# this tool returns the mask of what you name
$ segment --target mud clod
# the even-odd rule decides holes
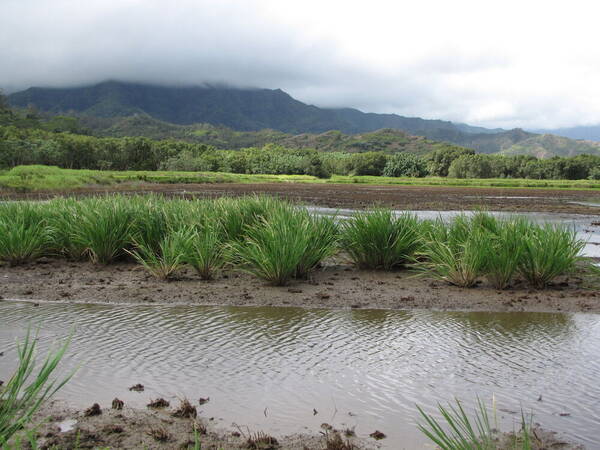
[[[84,416],[87,417],[97,416],[102,414],[102,411],[98,403],[94,403],[93,405],[84,411]]]
[[[124,402],[121,400],[117,398],[114,398],[112,402],[112,409],[118,410],[122,410],[124,405]]]
[[[275,450],[280,448],[279,443],[277,439],[265,433],[261,432],[257,432],[249,437],[246,443],[246,448],[250,450]]]
[[[159,442],[166,442],[170,440],[171,438],[171,434],[163,427],[151,427],[147,433],[150,436],[155,440]]]
[[[197,411],[196,407],[192,405],[187,399],[182,399],[179,406],[173,413],[172,416],[179,418],[197,418]]]
[[[151,401],[147,405],[148,408],[165,408],[170,406],[169,402],[163,398],[159,398]]]
[[[210,397],[204,398],[200,397],[199,400],[199,404],[202,405],[203,405],[210,401]]]
[[[134,385],[129,388],[130,391],[141,392],[145,391],[144,390],[144,386],[143,385],[138,383]]]
[[[386,438],[386,435],[382,432],[378,430],[375,431],[369,435],[372,438],[376,440],[380,440]]]

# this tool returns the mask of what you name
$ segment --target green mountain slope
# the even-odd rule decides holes
[[[528,155],[535,156],[539,158],[549,158],[555,156],[574,156],[586,154],[600,155],[600,142],[586,141],[569,139],[565,137],[548,134],[542,135],[535,135],[500,151],[501,154],[510,155]]]
[[[32,88],[9,95],[11,105],[23,108],[32,105],[45,112],[53,114],[74,114],[81,118],[85,125],[102,135],[115,136],[144,136],[157,139],[174,138],[206,143],[221,148],[238,148],[263,145],[270,142],[291,146],[352,151],[382,150],[392,152],[407,148],[417,153],[425,153],[435,140],[473,149],[479,152],[535,155],[542,157],[575,155],[585,153],[597,153],[598,149],[594,143],[531,133],[520,129],[506,130],[497,129],[493,130],[445,121],[404,117],[393,114],[364,113],[352,108],[326,109],[302,103],[279,89],[240,89],[220,86],[178,87],[158,86],[110,81],[90,86],[64,89]]]

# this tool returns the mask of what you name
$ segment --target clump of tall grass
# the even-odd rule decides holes
[[[409,214],[403,214],[397,218],[391,210],[382,209],[366,212],[361,212],[356,214],[342,225],[341,238],[341,246],[348,254],[352,260],[361,269],[380,269],[389,270],[404,264],[408,262],[421,245],[421,241],[416,217]]]
[[[579,263],[584,261],[580,254],[586,242],[577,238],[575,230],[563,225],[546,224],[541,226],[532,226],[527,230],[524,241],[523,252],[519,265],[519,272],[534,288],[543,289],[558,276],[573,272]]]
[[[489,231],[483,234],[483,240],[482,244],[484,254],[483,273],[488,281],[494,288],[502,290],[507,288],[513,279],[518,270],[524,251],[524,246],[525,242],[524,235],[528,227],[528,223],[517,219],[502,221],[497,222],[494,231]]]
[[[84,252],[93,263],[108,264],[121,257],[132,244],[131,239],[131,234],[135,216],[134,211],[125,197],[114,197],[109,199],[98,199],[88,200],[85,208],[80,209],[78,217],[72,217],[71,224],[72,229],[71,238],[75,244],[85,249]]]
[[[137,242],[135,250],[127,250],[134,258],[137,262],[141,264],[150,274],[159,279],[166,280],[172,277],[183,265],[185,260],[186,252],[190,247],[195,234],[191,228],[186,228],[168,233],[159,241],[156,247],[152,243],[148,243],[143,241]]]
[[[335,227],[328,219],[318,219],[311,216],[305,211],[296,210],[292,208],[280,208],[256,225],[246,229],[246,236],[243,242],[234,242],[231,247],[239,261],[241,269],[267,281],[274,285],[286,285],[294,277],[306,276],[312,270],[326,257],[333,253],[336,244]],[[318,244],[314,241],[319,238]]]
[[[49,245],[49,236],[46,216],[43,209],[38,205],[27,203],[5,203],[0,206],[0,260],[7,262],[11,265],[19,265],[34,260],[47,252]]]
[[[184,260],[195,269],[200,277],[205,280],[209,280],[213,278],[218,271],[224,266],[228,259],[227,247],[225,241],[225,236],[220,224],[208,223],[198,231],[194,232],[193,236],[187,243],[184,253]]]
[[[474,417],[469,417],[459,400],[455,400],[456,406],[449,404],[448,408],[438,403],[438,411],[442,417],[443,422],[438,421],[435,417],[426,413],[417,405],[417,409],[425,422],[418,425],[418,429],[441,450],[494,450],[505,447],[500,443],[496,423],[492,424],[486,405],[478,397]],[[531,425],[526,420],[523,411],[521,417],[521,431],[513,434],[510,449],[532,450]],[[495,418],[495,408],[493,412]]]
[[[36,338],[28,331],[22,344],[17,343],[18,361],[18,366],[14,374],[5,384],[0,386],[0,448],[4,448],[12,437],[26,426],[45,401],[52,396],[69,380],[70,375],[61,381],[50,379],[53,373],[64,355],[68,345],[68,341],[54,352],[50,352],[40,367],[36,367]]]
[[[450,224],[446,224],[439,220],[428,228],[424,236],[425,243],[418,255],[417,268],[427,274],[439,279],[460,287],[471,287],[475,285],[478,277],[482,275],[485,266],[486,258],[484,232],[478,227],[474,227],[472,221],[465,216],[459,216]]]

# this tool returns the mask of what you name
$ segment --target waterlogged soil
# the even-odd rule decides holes
[[[600,202],[600,192],[585,190],[517,188],[490,188],[435,186],[405,186],[345,184],[270,183],[175,184],[123,183],[119,185],[82,187],[74,190],[27,193],[6,193],[2,196],[9,199],[43,199],[67,195],[84,196],[118,192],[125,193],[158,193],[170,196],[210,198],[226,196],[239,196],[251,194],[264,194],[313,205],[334,208],[347,208],[358,209],[371,207],[375,204],[401,210],[471,210],[481,208],[496,211],[529,212],[547,212],[577,214],[598,214],[600,210],[594,203]]]
[[[55,448],[76,448],[80,449],[111,448],[180,449],[193,449],[198,441],[203,449],[231,450],[235,449],[292,450],[311,450],[334,449],[374,450],[381,447],[380,442],[386,438],[385,433],[374,431],[370,439],[356,437],[352,428],[338,430],[323,422],[320,430],[310,433],[275,437],[263,432],[251,430],[247,427],[236,426],[233,431],[220,429],[212,424],[213,418],[204,417],[188,418],[173,418],[173,410],[168,408],[141,410],[124,406],[122,410],[99,408],[99,413],[92,416],[87,415],[85,411],[70,408],[64,402],[53,401],[42,409],[37,418],[42,424],[38,429],[38,445],[40,449]],[[584,446],[564,440],[559,434],[545,430],[536,425],[531,432],[532,449],[584,450]],[[514,434],[503,433],[496,436],[499,449],[514,449]],[[336,441],[347,446],[333,446]]]
[[[356,450],[377,449],[378,445],[353,436],[346,436],[343,431],[324,429],[311,433],[274,437],[262,432],[239,426],[227,431],[213,425],[214,418],[201,416],[184,418],[173,417],[174,408],[150,408],[146,410],[130,408],[126,405],[120,410],[100,406],[99,413],[91,416],[86,414],[86,410],[77,410],[60,401],[54,401],[44,407],[37,417],[43,424],[39,429],[38,448],[76,448],[81,449],[94,448],[194,449],[196,440],[200,443],[202,449],[217,449],[221,450],[236,449],[283,449],[298,450],[327,448],[327,441],[334,439],[333,434],[337,432],[344,442],[351,443]]]
[[[44,258],[34,263],[15,267],[0,264],[0,299],[10,300],[51,301],[94,303],[113,303],[260,306],[289,306],[317,308],[389,309],[402,310],[418,309],[472,311],[585,312],[600,313],[600,291],[597,280],[584,275],[559,278],[545,290],[532,290],[523,280],[518,280],[509,289],[502,291],[494,289],[482,279],[475,288],[460,288],[440,281],[418,276],[409,271],[373,271],[359,270],[350,265],[334,262],[315,272],[309,280],[295,281],[288,286],[279,287],[271,286],[253,276],[238,272],[223,272],[215,280],[203,281],[191,270],[182,270],[176,279],[169,281],[156,280],[139,265],[125,262],[105,266],[88,263]]]

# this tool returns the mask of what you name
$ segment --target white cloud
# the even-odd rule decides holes
[[[36,85],[69,85],[90,83],[110,78],[165,83],[199,84],[203,82],[224,82],[241,86],[280,87],[301,100],[322,106],[353,106],[364,110],[460,121],[487,126],[556,127],[600,122],[600,53],[596,49],[596,24],[600,6],[594,1],[575,0],[568,2],[524,0],[487,1],[457,0],[452,2],[429,0],[414,1],[268,0],[243,1],[221,0],[51,0],[1,0],[0,5],[0,86],[13,90]]]

